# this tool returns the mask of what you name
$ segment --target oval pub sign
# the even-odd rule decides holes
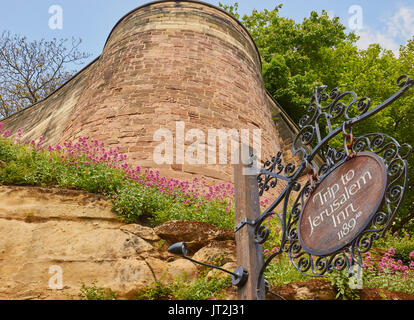
[[[382,204],[385,195],[388,177],[385,165],[382,159],[374,153],[360,153],[354,158],[340,165],[329,174],[317,187],[312,193],[306,203],[300,218],[298,227],[299,231],[299,239],[305,251],[316,256],[328,256],[341,250],[353,242],[367,227]]]

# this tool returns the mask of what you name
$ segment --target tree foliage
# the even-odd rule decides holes
[[[80,51],[79,48],[81,41],[73,38],[69,46],[67,46],[68,39],[54,39],[47,41],[43,39],[39,41],[30,41],[25,37],[17,35],[13,35],[9,32],[3,32],[0,38],[0,115],[6,117],[30,105],[34,104],[49,95],[68,80],[75,72],[66,70],[67,65],[82,63],[89,55]]]
[[[309,104],[315,86],[327,85],[329,89],[337,88],[344,92],[351,90],[356,92],[359,97],[370,97],[372,107],[377,106],[398,91],[396,80],[405,73],[414,79],[414,38],[401,48],[398,56],[375,43],[363,51],[356,46],[357,36],[352,33],[346,33],[346,28],[337,17],[330,18],[325,10],[319,14],[313,11],[309,17],[299,23],[279,15],[282,4],[272,10],[254,11],[249,15],[244,15],[241,20],[253,37],[259,49],[262,58],[265,87],[296,122],[304,115]],[[414,146],[413,124],[414,116],[414,96],[411,89],[407,94],[377,115],[355,128],[355,135],[371,132],[382,132],[394,137],[401,143],[407,143]],[[406,199],[393,227],[394,231],[404,227],[414,231],[414,155],[409,158],[410,176]],[[226,10],[237,17],[238,4],[233,5],[220,5]]]

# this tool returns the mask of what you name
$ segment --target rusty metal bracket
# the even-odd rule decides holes
[[[247,218],[245,218],[235,227],[234,232],[235,233],[236,233],[242,229],[245,225],[256,226],[257,222],[256,220],[252,220]]]

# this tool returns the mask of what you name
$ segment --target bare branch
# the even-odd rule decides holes
[[[82,64],[90,55],[79,50],[81,40],[73,38],[68,44],[68,39],[53,39],[49,41],[43,39],[39,41],[28,41],[26,37],[14,35],[7,31],[2,33],[0,40],[0,115],[4,117],[24,108],[39,101],[47,96],[61,86],[74,74],[65,69],[70,64]]]

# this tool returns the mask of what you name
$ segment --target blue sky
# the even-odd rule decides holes
[[[3,0],[0,6],[0,31],[8,30],[14,33],[25,35],[30,39],[80,37],[83,41],[81,50],[91,53],[90,61],[99,55],[111,30],[120,18],[133,9],[151,1],[143,0],[18,0],[9,1]],[[313,10],[320,12],[323,8],[331,15],[339,16],[343,24],[347,26],[356,26],[360,28],[357,33],[362,37],[358,44],[361,48],[365,48],[371,43],[379,43],[384,47],[397,53],[399,46],[403,44],[414,35],[414,0],[399,0],[395,1],[383,0],[306,0],[262,0],[258,1],[238,0],[240,14],[250,13],[254,9],[273,9],[277,4],[283,3],[281,15],[295,20],[299,22]],[[49,20],[51,16],[49,8],[54,5],[58,5],[62,8],[63,28],[52,30],[49,26]],[[204,1],[218,6],[219,1],[213,0]],[[231,4],[237,1],[221,0],[222,3]]]

